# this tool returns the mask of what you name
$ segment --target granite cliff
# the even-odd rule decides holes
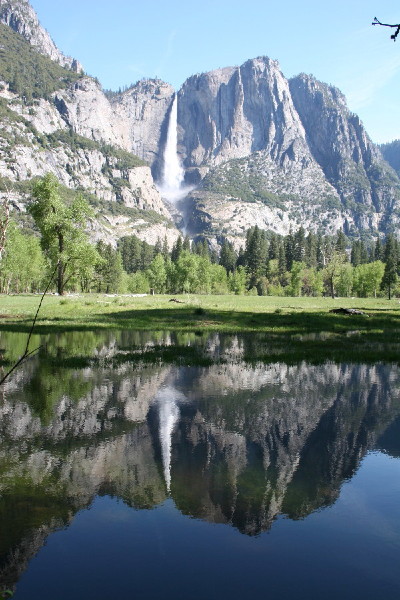
[[[171,87],[158,81],[141,82],[117,97],[107,97],[97,80],[85,75],[77,61],[65,57],[55,46],[47,32],[41,27],[33,10],[26,0],[0,0],[1,63],[0,68],[0,176],[4,181],[0,194],[12,188],[11,201],[14,208],[25,220],[25,205],[29,195],[31,179],[52,171],[66,189],[81,190],[96,210],[96,219],[89,224],[92,240],[103,239],[114,244],[120,237],[134,233],[149,243],[155,244],[157,240],[166,238],[171,246],[179,233],[173,223],[170,211],[155,185],[149,165],[150,159],[157,151],[158,138],[155,131],[161,128],[173,91]],[[147,137],[141,129],[141,122],[147,123]],[[131,114],[131,128],[128,122],[127,113]],[[138,159],[140,153],[146,160]]]
[[[180,138],[179,148],[189,181],[201,181],[190,197],[191,208],[187,218],[187,228],[195,234],[206,230],[211,235],[221,232],[228,236],[238,235],[252,225],[256,224],[286,234],[290,227],[303,226],[308,229],[333,232],[342,227],[348,234],[383,231],[398,222],[400,189],[398,176],[384,159],[378,147],[372,143],[358,117],[350,112],[340,91],[305,74],[288,80],[282,75],[277,62],[265,57],[248,60],[240,67],[224,69],[188,78],[179,93],[180,109],[178,115]]]
[[[177,152],[184,168],[184,180],[192,189],[178,206],[182,216],[181,221],[159,192],[164,166],[164,151],[175,92],[170,85],[159,80],[142,80],[122,92],[104,92],[97,80],[85,75],[77,61],[65,57],[56,47],[26,0],[0,0],[1,54],[6,60],[0,74],[2,82],[0,94],[3,133],[0,140],[0,175],[15,183],[15,206],[22,211],[27,197],[26,181],[51,169],[67,188],[78,188],[88,193],[98,208],[99,222],[91,224],[95,237],[114,241],[130,232],[154,243],[157,237],[167,236],[171,244],[178,234],[174,220],[192,236],[202,235],[214,242],[224,236],[240,246],[247,228],[256,225],[283,234],[301,225],[310,230],[332,233],[342,228],[350,235],[371,234],[388,231],[399,223],[400,181],[396,172],[384,159],[380,150],[369,138],[359,118],[348,110],[344,96],[335,88],[303,74],[288,80],[281,72],[277,61],[264,57],[249,60],[239,67],[230,67],[189,77],[178,92]],[[36,62],[31,76],[21,80],[17,58],[23,53],[29,53],[29,63]],[[38,88],[35,75],[39,70],[46,73],[46,85]]]

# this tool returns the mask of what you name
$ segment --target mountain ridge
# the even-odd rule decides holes
[[[76,64],[53,48],[54,43],[42,27],[27,0],[0,0],[0,20],[50,60],[65,66],[58,90],[57,77],[47,93],[41,90],[28,102],[7,73],[0,92],[2,103],[7,105],[8,113],[1,116],[3,128],[8,132],[8,145],[3,142],[0,148],[0,175],[18,183],[51,169],[67,187],[78,187],[114,205],[113,211],[118,213],[118,205],[135,206],[139,210],[155,210],[166,222],[164,233],[172,244],[178,233],[174,221],[190,235],[207,237],[212,244],[224,235],[237,245],[243,242],[246,229],[256,224],[284,235],[292,227],[302,225],[307,230],[333,232],[342,229],[349,235],[378,235],[396,227],[400,217],[400,180],[394,169],[385,161],[379,148],[373,144],[358,117],[348,110],[344,95],[336,88],[303,73],[288,80],[281,72],[277,61],[266,57],[251,58],[240,66],[223,68],[189,77],[177,92],[168,84],[160,80],[142,79],[121,92],[105,93],[98,81],[76,69]],[[165,148],[172,102],[178,96],[177,151],[185,171],[185,181],[193,187],[186,199],[171,210],[154,185],[162,183]],[[110,145],[137,156],[147,163],[146,185],[132,188],[132,182],[141,179],[124,169],[117,171],[105,152],[101,159],[92,147],[83,157],[69,141],[76,135],[104,146]],[[47,147],[44,161],[39,159],[44,135],[60,136],[60,132],[69,132],[56,149]],[[144,236],[146,216],[143,220],[125,222],[123,236],[130,229],[139,236]],[[122,231],[113,225],[95,234],[115,243]],[[147,241],[155,243],[155,234],[148,222]],[[24,198],[20,198],[19,209],[23,208]],[[81,174],[85,163],[86,175]]]

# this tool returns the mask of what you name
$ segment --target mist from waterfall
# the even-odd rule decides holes
[[[169,118],[166,142],[163,155],[163,161],[162,180],[158,187],[161,194],[164,198],[173,203],[185,197],[192,187],[184,185],[184,170],[177,151],[178,137],[178,125],[177,121],[178,109],[178,98],[176,93],[173,99]]]

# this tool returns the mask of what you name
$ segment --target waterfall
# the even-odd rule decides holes
[[[159,413],[159,434],[163,467],[164,477],[168,493],[170,492],[171,480],[171,462],[172,440],[173,432],[178,421],[180,413],[177,402],[182,395],[174,389],[168,387],[159,391],[156,398],[158,403]]]
[[[177,150],[177,124],[178,102],[177,94],[175,94],[173,100],[170,113],[168,125],[167,137],[163,155],[163,163],[162,180],[159,186],[159,191],[163,197],[172,202],[179,200],[185,196],[188,192],[188,188],[183,186],[184,178],[184,171]]]

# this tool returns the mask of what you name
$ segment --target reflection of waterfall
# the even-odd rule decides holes
[[[177,144],[178,140],[177,129],[178,99],[175,93],[173,100],[169,118],[167,136],[163,157],[163,168],[161,185],[159,186],[159,190],[162,196],[171,202],[177,201],[183,198],[188,193],[191,188],[183,185],[184,179],[184,171],[177,150]]]
[[[163,466],[165,480],[168,492],[170,492],[171,478],[171,461],[172,435],[179,418],[180,413],[177,402],[181,394],[172,388],[164,388],[157,394],[157,398],[159,409],[159,432]]]

